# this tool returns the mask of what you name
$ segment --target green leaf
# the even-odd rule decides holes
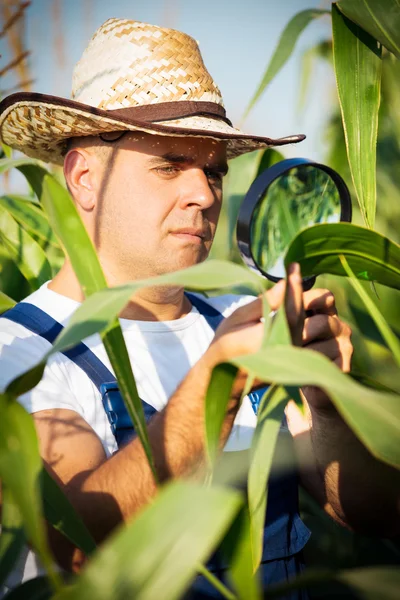
[[[0,205],[0,238],[10,257],[27,280],[34,291],[45,282],[50,279],[52,274],[50,265],[43,250],[40,246],[16,221],[3,206]]]
[[[371,567],[348,570],[336,571],[329,569],[320,569],[309,570],[287,583],[275,585],[268,588],[268,598],[281,598],[292,591],[302,589],[307,589],[334,581],[340,582],[352,590],[360,600],[397,600],[400,583],[400,569],[396,566]]]
[[[332,10],[333,52],[335,73],[344,129],[348,158],[352,177],[358,200],[364,220],[367,226],[372,229],[374,225],[376,206],[376,151],[382,68],[381,51],[379,43],[367,33],[341,14],[334,4]]]
[[[13,168],[17,168],[21,166],[29,165],[30,166],[36,166],[40,168],[43,168],[41,163],[38,160],[25,157],[24,158],[14,159],[10,158],[6,158],[0,159],[0,175],[4,173]]]
[[[250,356],[243,356],[230,361],[238,367],[242,367],[261,379],[283,385],[312,385],[322,388],[329,396],[340,414],[356,435],[375,457],[400,469],[400,447],[398,443],[400,432],[400,395],[388,394],[362,386],[345,374],[333,363],[323,355],[315,351],[285,345],[265,348]]]
[[[70,588],[65,588],[54,600],[77,600],[83,598],[95,598],[99,600],[125,600],[130,597],[139,600],[152,600],[159,598],[170,600],[179,598],[195,576],[198,564],[208,558],[238,511],[241,503],[240,494],[221,488],[207,488],[189,483],[175,482],[165,487],[156,498],[133,522],[122,528],[105,542]]]
[[[106,329],[127,303],[133,294],[139,290],[149,286],[170,284],[177,285],[196,291],[205,291],[215,289],[221,289],[235,285],[246,285],[260,293],[265,281],[250,270],[226,261],[210,260],[184,270],[122,285],[104,289],[89,297],[76,311],[72,316],[68,325],[56,340],[52,352],[60,351],[73,346],[79,341],[93,334]]]
[[[50,583],[47,577],[42,576],[27,581],[13,589],[11,591],[5,598],[5,600],[50,600],[53,594]]]
[[[211,468],[213,468],[218,454],[219,446],[219,441],[222,427],[226,414],[226,410],[230,399],[232,387],[238,370],[232,364],[221,364],[216,366],[213,371],[206,395],[205,404],[205,418],[206,442],[207,452]]]
[[[13,307],[16,303],[15,301],[4,293],[0,291],[0,314]]]
[[[47,544],[46,535],[43,524],[38,486],[38,480],[42,465],[39,453],[37,437],[31,416],[24,410],[22,406],[5,394],[0,394],[0,478],[11,494],[23,519],[23,524],[27,538],[39,555],[55,587],[60,587],[60,575],[54,571],[52,560]]]
[[[307,9],[296,14],[288,23],[281,35],[277,46],[264,74],[261,82],[250,102],[244,114],[243,120],[245,119],[260,97],[268,85],[285,64],[291,55],[297,41],[302,32],[312,20],[324,15],[329,14],[329,11],[316,9]]]
[[[385,319],[355,276],[344,256],[340,256],[343,267],[347,274],[350,280],[350,282],[353,288],[363,301],[367,309],[388,347],[390,349],[397,364],[400,368],[400,341],[392,331]]]
[[[0,196],[0,203],[14,218],[28,232],[36,236],[46,242],[59,247],[58,242],[52,231],[47,219],[43,212],[40,208],[24,198],[20,196],[12,195]]]
[[[5,157],[8,159],[12,158],[12,151],[11,147],[2,142],[1,141],[0,145]]]
[[[340,0],[337,4],[340,10],[350,19],[375,38],[398,58],[400,58],[400,13],[398,0]]]
[[[251,530],[252,552],[253,568],[258,569],[262,557],[264,528],[268,494],[267,484],[271,468],[274,451],[285,409],[290,397],[285,389],[280,386],[270,386],[260,403],[256,428],[251,451],[252,456],[248,479],[248,496]]]
[[[24,533],[23,526],[22,516],[17,504],[14,499],[10,490],[3,483],[1,498],[1,523],[0,546],[0,588],[12,570],[19,557],[26,538]]]
[[[45,518],[52,526],[70,540],[75,546],[79,548],[88,556],[96,549],[96,545],[90,533],[66,496],[55,481],[43,467],[40,476],[40,482],[43,505],[43,510]]]
[[[226,556],[229,566],[229,576],[238,595],[239,600],[261,600],[262,594],[258,573],[254,573],[253,567],[251,547],[251,536],[250,521],[248,507],[244,506],[239,512],[221,546],[221,552]]]
[[[303,277],[304,276],[328,273],[347,276],[339,258],[339,255],[344,255],[357,279],[377,282],[396,289],[400,289],[400,246],[378,233],[359,226],[347,223],[340,223],[336,224],[319,224],[304,230],[292,241],[285,258],[286,267],[292,262],[300,262]]]
[[[43,179],[41,201],[48,216],[51,226],[61,241],[67,253],[85,296],[88,296],[107,286],[106,280],[92,242],[80,218],[75,205],[66,189],[48,173]],[[153,473],[156,476],[145,420],[142,402],[139,397],[123,335],[118,321],[114,320],[111,328],[102,337],[103,342],[118,382],[120,391],[127,409],[143,447]]]

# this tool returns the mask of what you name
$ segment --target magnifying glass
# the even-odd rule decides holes
[[[329,167],[303,158],[286,159],[275,164],[260,174],[252,184],[244,199],[239,212],[236,231],[238,248],[246,265],[275,283],[285,277],[284,257],[291,242],[300,231],[315,224],[324,223],[351,222],[352,211],[350,193],[345,183],[338,173]],[[315,283],[316,276],[303,277],[303,290],[309,290]]]

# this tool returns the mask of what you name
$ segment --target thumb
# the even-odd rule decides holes
[[[271,311],[276,311],[283,303],[285,298],[286,286],[286,279],[281,279],[275,286],[266,292],[267,299],[269,303]]]

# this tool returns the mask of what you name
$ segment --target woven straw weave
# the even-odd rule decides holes
[[[175,136],[199,136],[226,140],[228,158],[271,145],[279,145],[301,141],[305,136],[296,136],[274,140],[243,133],[226,122],[220,113],[224,114],[221,93],[204,65],[197,42],[183,32],[125,19],[109,19],[97,30],[73,72],[72,101],[44,94],[18,93],[4,99],[0,106],[0,137],[5,143],[29,156],[62,165],[68,138],[121,130],[142,131],[152,134]],[[159,120],[144,121],[138,119],[136,107],[160,104]],[[193,103],[197,106],[194,115],[191,107],[182,118],[182,111],[176,112],[176,106],[185,101]],[[125,109],[123,116],[112,111]],[[175,112],[167,105],[174,102]]]

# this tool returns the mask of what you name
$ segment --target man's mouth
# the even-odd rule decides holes
[[[175,237],[185,240],[200,243],[204,241],[206,237],[206,232],[202,229],[191,227],[182,228],[171,232]]]

